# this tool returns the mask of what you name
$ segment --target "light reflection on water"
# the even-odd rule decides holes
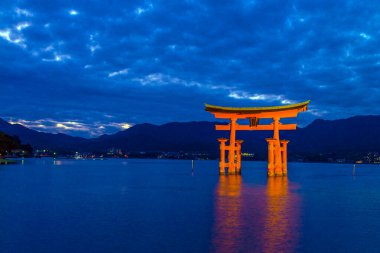
[[[241,230],[242,222],[240,213],[242,205],[241,187],[242,183],[242,178],[238,175],[227,176],[221,175],[216,191],[215,200],[216,198],[215,209],[215,222],[213,243],[214,243],[216,252],[232,252],[239,244],[239,239],[241,236]]]
[[[230,175],[228,176],[221,176],[215,192],[215,221],[213,229],[213,244],[212,251],[217,252],[294,252],[298,241],[299,219],[299,205],[300,199],[298,195],[290,190],[294,185],[289,182],[287,178],[278,177],[268,178],[267,186],[252,186],[248,184],[244,184],[240,175]]]
[[[265,226],[263,235],[264,247],[263,252],[292,252],[297,244],[299,227],[299,214],[300,198],[289,190],[290,185],[287,177],[273,177],[268,179],[266,195],[267,199],[266,211],[267,215],[265,221]]]

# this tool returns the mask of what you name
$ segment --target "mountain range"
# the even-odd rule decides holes
[[[24,144],[30,144],[35,149],[47,149],[62,152],[86,151],[91,152],[103,152],[110,148],[116,148],[131,152],[202,152],[217,155],[219,151],[219,145],[216,139],[222,137],[228,137],[228,131],[216,131],[214,126],[216,122],[176,122],[160,125],[146,124],[138,124],[130,128],[111,135],[105,135],[95,138],[89,139],[62,134],[56,134],[40,132],[18,124],[11,124],[0,118],[0,131],[10,135],[17,135]],[[295,131],[280,131],[281,138],[291,140],[288,146],[289,154],[310,154],[329,153],[338,154],[376,152],[380,152],[380,115],[374,116],[357,116],[345,119],[333,120],[317,119],[304,128],[299,128]],[[272,136],[272,131],[241,131],[237,133],[237,138],[245,140],[242,147],[243,152],[254,152],[257,158],[265,158],[267,151],[267,147],[265,139]]]

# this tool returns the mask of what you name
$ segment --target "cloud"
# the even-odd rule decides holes
[[[17,14],[19,16],[32,17],[33,15],[31,12],[25,9],[21,9],[17,7],[16,6],[15,11]]]
[[[75,16],[79,14],[76,10],[72,9],[73,10],[69,10],[68,12],[71,16]]]
[[[263,101],[270,102],[278,102],[278,101],[282,104],[288,104],[295,103],[297,102],[287,99],[284,95],[264,94],[260,94],[254,93],[256,94],[250,94],[246,92],[238,91],[239,92],[233,91],[228,96],[232,98],[238,99],[253,100]]]
[[[16,29],[17,31],[21,31],[26,28],[30,26],[31,26],[31,24],[27,22],[23,22],[21,23],[20,23],[16,25]]]
[[[71,59],[71,56],[70,55],[60,54],[54,53],[53,57],[51,58],[43,58],[42,61],[49,62],[59,62],[69,60]]]
[[[115,127],[119,129],[126,130],[124,129],[128,129],[134,125],[130,123],[126,123],[124,122],[122,123],[108,123],[107,126],[110,126]],[[103,127],[104,129],[104,126]]]
[[[162,85],[181,85],[187,87],[200,87],[201,85],[200,83],[193,81],[189,81],[181,79],[180,78],[167,75],[160,73],[154,73],[145,76],[141,78],[134,78],[133,81],[137,82],[144,86],[147,85],[153,85],[153,86],[157,85],[161,86]]]
[[[115,77],[115,76],[128,74],[129,69],[127,68],[123,69],[118,71],[112,72],[108,74],[108,77]]]
[[[25,48],[26,47],[25,40],[24,36],[21,33],[17,32],[16,31],[22,31],[21,27],[19,30],[16,26],[16,30],[7,29],[1,30],[0,31],[0,38],[1,38],[12,44],[14,44],[23,48]]]
[[[153,4],[151,3],[146,4],[145,6],[141,7],[137,7],[135,10],[135,14],[139,16],[147,12],[152,10],[153,8]]]
[[[361,37],[366,40],[372,39],[371,38],[371,36],[366,34],[367,33],[360,33],[360,37]]]
[[[34,130],[41,131],[56,133],[63,133],[72,135],[77,136],[92,137],[96,137],[108,133],[114,133],[121,130],[125,130],[133,126],[133,123],[121,122],[104,121],[102,122],[98,121],[90,124],[82,121],[77,120],[69,121],[60,121],[48,118],[46,119],[33,120],[19,119],[8,118],[8,122],[11,124],[19,124]]]
[[[94,0],[90,4],[80,1],[72,3],[62,0],[51,3],[45,0],[39,1],[7,1],[0,4],[0,81],[1,85],[0,102],[2,117],[24,119],[36,129],[53,132],[60,131],[82,136],[109,133],[122,129],[120,123],[136,124],[146,122],[159,124],[171,121],[213,120],[212,116],[203,111],[203,103],[231,106],[264,106],[286,104],[311,99],[309,112],[300,117],[306,124],[319,117],[329,119],[342,118],[360,114],[378,114],[377,104],[379,99],[380,59],[379,53],[380,7],[368,0],[323,2],[317,1],[239,1],[235,2],[205,1],[114,1],[111,6],[107,1]],[[80,122],[84,129],[66,122]],[[42,119],[55,119],[50,122],[37,122]]]

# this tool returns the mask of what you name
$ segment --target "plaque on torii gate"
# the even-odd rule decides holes
[[[273,130],[273,138],[267,138],[268,148],[268,176],[287,176],[287,146],[288,140],[280,140],[279,130],[296,130],[297,124],[282,124],[280,121],[281,118],[293,118],[297,117],[298,113],[306,111],[310,100],[300,103],[280,106],[264,107],[225,107],[206,104],[205,110],[213,114],[217,119],[230,119],[229,125],[216,125],[216,130],[221,130],[230,131],[230,139],[223,138],[219,138],[220,146],[220,157],[219,168],[220,174],[225,174],[227,169],[227,174],[241,174],[241,150],[242,140],[236,140],[236,131],[265,130]],[[260,124],[261,118],[273,119],[272,124]],[[248,120],[249,124],[244,125],[236,123],[238,119],[244,119]]]

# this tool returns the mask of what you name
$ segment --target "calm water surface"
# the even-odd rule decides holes
[[[191,172],[191,161],[151,160],[74,160],[26,159],[23,164],[0,167],[0,252],[179,252],[376,252],[380,252],[380,165],[357,165],[355,176],[352,165],[340,164],[315,164],[289,163],[289,178],[266,178],[266,162],[244,162],[242,176],[218,176],[218,161],[195,161],[195,170]]]

